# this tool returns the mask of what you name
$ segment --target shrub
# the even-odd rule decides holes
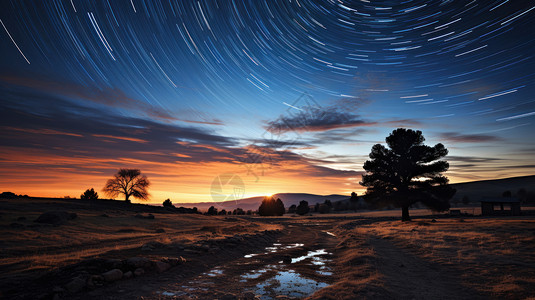
[[[300,215],[304,215],[308,213],[309,213],[310,209],[307,201],[303,200],[301,201],[300,202],[298,207],[297,205],[296,212],[296,213]]]
[[[92,187],[91,189],[87,189],[83,194],[81,194],[80,198],[83,200],[97,200],[98,198],[99,197],[97,191],[96,193]]]
[[[166,199],[163,203],[163,207],[174,208],[176,207],[173,205],[171,200],[170,199]]]

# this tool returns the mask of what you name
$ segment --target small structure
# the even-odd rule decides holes
[[[516,216],[521,214],[520,201],[518,198],[505,197],[497,198],[483,198],[481,201],[481,213],[483,216],[492,215],[507,215]]]

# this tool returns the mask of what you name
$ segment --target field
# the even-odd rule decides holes
[[[205,299],[273,299],[284,294],[288,298],[333,299],[382,299],[386,298],[417,299],[439,298],[444,299],[526,299],[535,297],[532,287],[535,283],[535,216],[497,218],[432,216],[425,210],[413,211],[414,222],[399,222],[397,211],[301,216],[266,217],[250,216],[209,216],[173,213],[162,208],[108,201],[87,202],[69,199],[20,199],[0,199],[1,253],[0,260],[0,298],[21,299]],[[114,268],[128,271],[127,259],[141,256],[152,262],[145,273],[127,279],[126,273],[120,280],[98,281],[100,274]],[[76,213],[77,217],[57,226],[32,222],[43,212],[58,210]],[[184,262],[161,270],[159,262],[173,257],[183,257]]]

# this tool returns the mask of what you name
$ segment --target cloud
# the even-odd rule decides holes
[[[14,87],[22,88],[38,93],[64,99],[72,102],[81,101],[116,108],[126,109],[135,112],[140,115],[166,122],[173,121],[177,121],[196,124],[217,125],[223,125],[222,121],[218,119],[208,117],[197,111],[183,111],[171,113],[163,108],[154,106],[143,101],[130,97],[123,91],[117,88],[107,87],[103,88],[94,86],[85,86],[74,83],[64,82],[58,82],[46,79],[12,76],[0,76],[0,83]],[[202,120],[193,120],[187,117],[193,115],[201,116]]]
[[[266,130],[276,133],[282,133],[290,131],[303,132],[319,132],[343,128],[361,127],[375,125],[375,122],[367,122],[354,113],[342,111],[332,107],[323,108],[319,107],[305,106],[300,108],[296,108],[296,113],[288,116],[284,115],[273,121],[267,122]]]
[[[440,134],[440,138],[444,140],[446,140],[450,142],[465,143],[481,143],[501,141],[501,138],[497,137],[497,136],[478,134],[465,134],[454,132],[446,132]]]

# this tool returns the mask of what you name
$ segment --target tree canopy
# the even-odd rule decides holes
[[[285,208],[283,203],[281,199],[277,197],[276,201],[273,197],[265,197],[262,201],[258,211],[259,215],[264,216],[282,216],[285,212]]]
[[[148,200],[149,195],[148,190],[150,183],[146,176],[142,175],[139,169],[120,169],[114,176],[114,178],[108,180],[103,190],[110,197],[114,198],[121,194],[125,195],[125,201],[131,201],[128,199],[132,196],[141,200]]]
[[[370,159],[365,162],[363,167],[366,172],[362,177],[361,185],[367,187],[366,200],[377,206],[385,206],[392,205],[402,208],[402,220],[406,221],[410,220],[409,207],[414,203],[419,202],[436,211],[443,211],[449,208],[449,200],[456,192],[448,184],[448,178],[441,174],[449,169],[448,161],[439,160],[447,155],[448,151],[443,144],[439,143],[432,147],[422,144],[425,140],[421,132],[403,128],[397,128],[386,139],[388,148],[380,144],[374,145],[369,155]]]

